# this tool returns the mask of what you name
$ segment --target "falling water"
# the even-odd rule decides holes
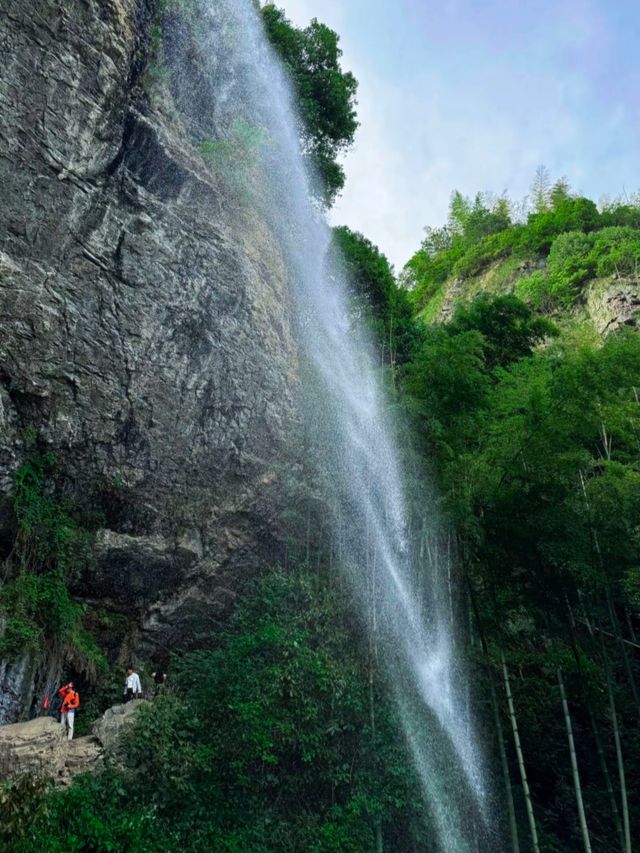
[[[377,616],[377,644],[422,787],[426,812],[438,840],[434,849],[451,853],[475,851],[487,820],[484,776],[468,708],[464,676],[456,659],[449,599],[432,561],[427,585],[415,586],[419,573],[407,528],[408,511],[398,450],[369,342],[363,330],[354,328],[344,277],[330,253],[330,232],[314,198],[313,180],[304,167],[290,88],[286,76],[268,45],[253,0],[202,0],[197,35],[200,59],[213,94],[213,115],[206,118],[229,147],[259,147],[259,165],[240,153],[234,168],[247,170],[245,192],[252,206],[260,207],[277,236],[288,264],[302,355],[310,367],[308,386],[309,420],[323,449],[322,464],[332,485],[332,502],[337,508],[333,524],[344,543],[346,574],[366,614],[373,598]],[[187,101],[196,88],[192,70],[176,61],[174,85]],[[238,127],[260,129],[251,143],[238,138]],[[432,541],[437,539],[437,522],[430,518]],[[194,101],[195,124],[205,122]]]

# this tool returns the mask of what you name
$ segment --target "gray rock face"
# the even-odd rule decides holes
[[[15,719],[19,716],[22,709],[30,706],[32,698],[32,687],[34,679],[34,660],[28,655],[24,655],[21,659],[14,661],[3,661],[0,665],[0,725],[7,720]]]
[[[138,711],[143,705],[148,705],[147,700],[134,699],[128,703],[112,706],[95,722],[92,728],[92,735],[100,744],[102,748],[110,752],[117,752],[119,735],[133,722]]]
[[[11,725],[0,726],[0,779],[6,780],[22,773],[33,772],[56,778],[62,774],[65,763],[67,740],[61,724],[50,717],[40,717],[28,722]]]
[[[5,0],[0,21],[0,182],[3,188],[0,223],[0,493],[9,493],[15,470],[25,456],[24,430],[37,430],[41,447],[54,450],[68,490],[86,506],[105,512],[106,526],[99,536],[98,567],[85,594],[135,616],[143,629],[143,644],[179,642],[194,625],[225,608],[248,569],[277,552],[279,479],[276,473],[294,410],[292,390],[296,367],[284,263],[265,223],[248,208],[228,203],[220,183],[189,140],[178,109],[165,92],[150,98],[141,83],[147,59],[151,12],[146,0]]]
[[[26,653],[17,660],[5,661],[0,662],[0,725],[10,721],[20,719],[28,709],[35,706],[39,709],[45,695],[51,695],[59,684],[63,662],[62,648],[49,649],[48,654],[41,659],[35,658],[32,654]]]
[[[588,290],[585,301],[585,309],[600,334],[608,334],[624,326],[628,326],[637,328],[640,324],[640,283],[633,279],[621,279],[613,278],[596,281]]]

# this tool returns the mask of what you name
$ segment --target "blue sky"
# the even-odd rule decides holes
[[[302,26],[315,16],[339,31],[345,64],[360,81],[358,114],[361,123],[354,148],[346,158],[347,186],[332,214],[332,220],[362,231],[386,253],[398,269],[419,246],[425,225],[441,225],[446,218],[449,196],[454,188],[470,195],[481,189],[519,197],[526,195],[538,163],[547,165],[553,177],[566,176],[574,189],[596,199],[640,190],[640,4],[634,0],[385,0],[280,0],[291,20]]]

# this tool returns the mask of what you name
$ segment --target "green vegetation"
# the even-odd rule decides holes
[[[16,523],[15,538],[11,552],[3,567],[3,584],[0,590],[0,614],[4,622],[0,645],[0,658],[10,660],[26,652],[36,653],[48,648],[62,648],[67,660],[72,660],[78,668],[91,671],[104,664],[103,656],[93,638],[83,625],[84,607],[73,599],[69,589],[79,578],[90,557],[92,530],[96,520],[80,513],[67,500],[56,500],[50,480],[55,468],[55,459],[50,453],[43,456],[33,455],[17,471],[13,504]]]
[[[358,124],[355,111],[357,82],[351,73],[343,71],[340,65],[341,52],[337,34],[315,18],[304,30],[293,26],[283,11],[268,2],[261,10],[267,36],[288,70],[295,92],[300,122],[300,133],[304,154],[322,182],[324,201],[330,205],[344,185],[345,174],[337,158],[352,144]]]
[[[640,743],[635,733],[640,704],[638,647],[640,539],[640,338],[635,330],[624,328],[604,340],[572,321],[571,311],[588,281],[608,276],[637,281],[640,208],[631,204],[614,204],[600,211],[587,199],[573,198],[562,182],[550,191],[538,186],[535,207],[525,222],[505,225],[503,200],[453,198],[449,224],[430,232],[405,274],[417,314],[435,320],[449,283],[455,278],[459,304],[451,320],[425,326],[421,342],[398,376],[403,403],[440,489],[442,510],[456,534],[460,561],[460,609],[474,615],[469,651],[502,723],[493,736],[506,742],[509,788],[515,801],[515,822],[522,844],[528,844],[529,827],[504,694],[490,693],[503,683],[502,655],[510,681],[541,850],[584,849],[558,681],[568,698],[587,827],[595,850],[628,849],[625,812],[632,839],[640,833]],[[478,274],[509,257],[508,283],[518,296],[483,293]],[[552,313],[561,332],[543,315]]]
[[[467,651],[478,692],[478,715],[488,728],[493,708],[495,723],[487,735],[495,755],[505,747],[503,787],[515,800],[512,828],[526,850],[532,819],[544,851],[584,850],[575,775],[579,775],[593,850],[630,850],[640,836],[640,642],[640,336],[629,328],[600,339],[572,322],[572,312],[593,280],[615,277],[637,282],[640,257],[640,205],[620,202],[599,210],[591,200],[572,195],[565,181],[551,183],[543,169],[537,174],[527,213],[518,215],[507,198],[453,196],[446,226],[430,230],[397,284],[386,258],[363,236],[341,227],[334,231],[334,247],[352,282],[351,310],[373,330],[409,449],[423,457],[410,476],[433,471],[442,515],[458,558],[458,576],[452,577],[451,604],[466,629],[458,649]],[[172,691],[141,711],[137,725],[124,736],[125,768],[113,758],[101,772],[80,779],[69,790],[52,792],[37,778],[0,786],[0,840],[9,851],[252,851],[428,851],[430,838],[411,766],[366,634],[338,581],[319,506],[291,522],[287,568],[267,570],[246,589],[226,630],[202,639],[200,650],[176,655],[171,668]],[[1,656],[10,657],[62,643],[73,666],[90,670],[102,656],[83,623],[84,611],[71,595],[91,551],[91,522],[56,494],[52,457],[32,457],[18,472],[14,503],[16,532],[13,550],[3,566]],[[316,21],[297,30],[273,4],[261,9],[268,36],[293,76],[305,153],[322,178],[328,204],[345,182],[338,157],[354,139],[356,81],[341,69],[337,34]],[[227,140],[203,140],[199,153],[232,181],[255,166],[265,140],[260,130],[239,122]],[[116,675],[105,671],[85,706],[87,724],[119,689]],[[515,293],[484,294],[478,278],[497,265],[501,286]],[[188,0],[162,0],[160,15],[190,15]],[[439,314],[454,284],[460,302],[445,323]],[[578,774],[571,766],[566,719],[571,718]],[[516,716],[523,750],[519,758],[509,734]],[[533,819],[526,814],[523,770],[532,793]],[[502,685],[513,693],[511,714]]]
[[[636,589],[640,562],[640,469],[639,458],[640,414],[636,397],[640,381],[640,338],[630,330],[608,338],[602,345],[566,337],[541,350],[531,349],[537,337],[525,323],[519,336],[504,351],[500,325],[498,335],[461,312],[452,323],[430,331],[416,360],[407,371],[408,404],[414,413],[426,452],[435,463],[446,509],[457,530],[463,568],[477,614],[476,630],[480,631],[495,667],[503,652],[517,676],[513,686],[535,806],[547,840],[544,849],[580,849],[563,721],[558,708],[556,669],[563,669],[578,743],[579,766],[589,787],[584,795],[588,814],[605,850],[617,846],[615,815],[606,797],[606,781],[598,754],[598,740],[611,775],[618,773],[611,714],[614,706],[624,728],[625,769],[632,824],[640,818],[635,806],[640,788],[640,754],[633,730],[637,713],[637,657],[634,624],[640,614],[632,590]],[[610,699],[606,691],[610,673],[616,676]],[[518,778],[514,761],[512,779]]]
[[[578,298],[585,282],[596,277],[629,277],[638,282],[640,259],[640,229],[623,226],[610,226],[594,232],[570,231],[562,233],[553,241],[548,257],[547,273],[539,272],[517,284],[517,292],[537,307],[547,310],[555,306],[570,307]]]
[[[283,64],[292,84],[297,110],[299,136],[303,155],[318,180],[318,197],[323,204],[330,206],[344,185],[345,177],[340,158],[353,143],[357,128],[356,101],[357,82],[353,74],[342,69],[338,34],[315,18],[303,29],[295,27],[287,18],[284,11],[271,3],[262,5],[256,0],[256,6],[262,19],[267,38]],[[202,4],[197,0],[158,0],[155,4],[149,56],[144,78],[145,86],[150,90],[156,83],[171,83],[171,73],[166,63],[166,46],[173,41],[184,41],[190,57],[195,63],[202,48],[198,41],[204,19]],[[241,121],[236,123],[229,139],[202,139],[199,148],[203,157],[223,170],[225,180],[238,182],[238,175],[256,164],[256,156],[265,140],[263,131]]]
[[[352,310],[355,318],[368,324],[377,340],[384,360],[394,366],[406,362],[421,332],[413,316],[411,301],[407,292],[397,287],[393,273],[386,257],[364,236],[343,226],[333,229],[333,248],[351,286]]]
[[[41,820],[48,814],[50,801],[47,795],[50,784],[48,780],[36,774],[24,774],[9,781],[0,782],[0,850],[10,850],[12,844],[28,836],[29,828],[35,820]]]
[[[551,189],[547,189],[547,179],[540,174],[532,190],[534,205],[523,220],[514,222],[511,203],[504,196],[496,199],[479,193],[472,201],[457,192],[452,196],[448,223],[443,228],[428,229],[421,248],[408,263],[404,275],[416,307],[423,310],[429,319],[435,319],[429,303],[435,299],[442,301],[443,287],[449,281],[466,281],[481,274],[493,264],[509,259],[510,275],[519,264],[539,266],[529,276],[520,278],[515,285],[517,295],[537,309],[550,314],[571,307],[579,300],[588,281],[608,276],[629,277],[637,282],[640,257],[640,206],[624,202],[613,204],[600,211],[591,200],[571,195],[565,181],[558,181]]]
[[[173,692],[141,711],[138,723],[125,737],[126,770],[110,769],[77,782],[69,791],[52,794],[12,851],[42,848],[51,851],[156,851],[182,849],[196,851],[368,851],[374,849],[376,825],[382,825],[388,849],[420,850],[425,843],[419,817],[419,796],[406,769],[409,760],[397,735],[393,713],[377,678],[373,700],[370,694],[367,642],[353,619],[351,602],[322,575],[298,569],[268,572],[242,600],[220,645],[176,658],[172,671]],[[375,730],[371,728],[370,702],[375,701]]]
[[[535,206],[524,223],[512,223],[505,199],[453,197],[448,226],[430,231],[403,275],[413,309],[411,343],[396,373],[397,396],[428,468],[436,477],[444,520],[455,532],[459,557],[458,604],[461,623],[471,619],[468,652],[488,706],[494,703],[500,728],[493,727],[494,755],[500,738],[505,746],[508,776],[501,781],[515,801],[514,824],[522,848],[528,849],[530,830],[504,689],[503,655],[513,700],[541,850],[564,851],[585,849],[559,684],[567,697],[587,829],[594,850],[628,849],[640,832],[640,741],[636,735],[640,702],[638,645],[640,614],[640,336],[627,327],[603,339],[572,320],[572,311],[589,281],[610,276],[637,282],[640,208],[633,204],[613,204],[599,211],[591,201],[572,197],[565,183],[536,187]],[[395,297],[389,278],[371,265],[373,284],[363,275],[358,280],[359,305],[368,303],[379,327],[388,329]],[[482,275],[494,264],[496,272],[508,266],[501,285],[515,293],[484,293]],[[438,311],[454,279],[459,303],[449,322],[438,322]],[[342,249],[348,259],[360,257],[347,240]]]
[[[460,569],[452,591],[461,622],[468,624],[467,649],[478,692],[478,713],[488,727],[492,702],[501,727],[489,728],[488,741],[497,755],[500,738],[505,748],[507,775],[493,784],[507,786],[515,803],[513,826],[526,850],[529,827],[503,683],[507,672],[541,849],[565,853],[583,846],[559,683],[568,702],[588,830],[595,850],[619,849],[626,815],[633,838],[639,833],[640,745],[635,728],[640,705],[637,633],[640,616],[640,337],[628,328],[602,339],[565,323],[562,330],[514,295],[486,295],[460,305],[449,322],[425,326],[417,320],[407,293],[397,287],[385,258],[363,235],[337,228],[334,243],[352,280],[353,313],[369,317],[385,361],[394,374],[395,402],[440,490],[440,512],[454,534]],[[114,764],[61,793],[32,793],[32,816],[8,849],[19,852],[48,843],[48,849],[103,850],[355,851],[431,849],[416,784],[384,685],[361,626],[337,580],[324,536],[321,506],[291,524],[293,540],[286,571],[270,570],[247,589],[228,628],[198,651],[176,656],[172,668],[173,691],[146,709],[121,746],[129,757],[125,770]],[[551,243],[547,273],[579,278],[582,259],[596,249],[604,259],[628,239],[632,226],[607,226],[574,238],[576,228]],[[8,791],[1,809],[15,811],[15,797]]]

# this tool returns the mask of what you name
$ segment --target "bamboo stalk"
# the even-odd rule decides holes
[[[625,603],[624,608],[625,617],[630,634],[634,644],[637,644],[637,639],[633,625],[632,618]]]
[[[638,714],[640,714],[640,699],[633,671],[624,640],[622,635],[618,618],[614,608],[610,588],[607,581],[605,588],[607,604],[612,627],[615,636],[620,646],[632,693]]]
[[[499,751],[502,772],[506,791],[510,831],[512,848],[513,853],[519,853],[520,849],[519,838],[512,787],[509,770],[507,754],[501,717],[500,716],[499,705],[492,672],[489,669],[488,673],[495,725],[497,734]]]
[[[620,734],[612,682],[608,660],[604,646],[602,642],[602,648],[605,665],[607,688],[617,761],[618,767],[623,818],[625,853],[632,853],[628,804],[625,773]]]
[[[534,853],[540,853],[537,831],[531,796],[526,771],[523,752],[522,750],[514,704],[510,684],[509,675],[504,654],[502,654],[502,668],[505,688],[508,704],[511,723],[519,769],[525,798],[526,807],[532,842],[532,846]]]
[[[584,806],[576,752],[571,719],[562,673],[562,669],[558,668],[557,675],[567,734],[576,800],[583,842],[586,853],[592,853],[591,845]]]
[[[636,708],[640,714],[640,699],[632,667],[628,656],[625,642],[621,632],[618,618],[613,605],[610,586],[604,566],[604,562],[597,532],[594,526],[591,507],[586,487],[584,473],[580,471],[580,481],[589,519],[589,525],[594,549],[602,576],[605,581],[605,593],[612,629],[620,647]]]
[[[609,799],[615,825],[623,853],[626,853],[625,839],[622,824],[613,786],[606,759],[596,719],[590,708],[589,715],[599,761],[601,769],[605,782],[605,786]]]
[[[622,825],[615,794],[604,751],[596,719],[587,699],[583,688],[581,688],[583,704],[587,707],[601,770],[605,782],[605,786],[609,800],[615,826],[623,853],[625,853],[625,845]],[[566,602],[569,614],[571,645],[579,676],[581,685],[584,683],[584,676],[577,638],[577,620],[574,614],[573,610],[567,598]],[[589,623],[590,633],[592,637],[591,627]]]
[[[496,728],[501,766],[507,802],[512,850],[512,853],[519,853],[520,849],[519,835],[512,787],[505,741],[497,693],[495,686],[492,669],[492,662],[490,658],[488,644],[485,636],[478,606],[472,583],[467,573],[465,573],[472,613],[476,621],[481,645],[487,668],[495,724]]]
[[[603,637],[601,637],[601,649],[605,672],[610,713],[613,731],[619,777],[624,829],[624,835],[623,848],[626,853],[631,853],[631,843],[627,791],[623,757],[621,745],[621,741],[609,662]],[[595,642],[595,636],[593,627],[585,612],[585,621],[591,637]]]
[[[576,622],[585,625],[591,632],[595,632],[637,649],[640,649],[640,644],[634,641],[621,637],[618,637],[614,634],[596,625],[589,625],[585,619],[577,618]]]
[[[366,571],[369,590],[369,654],[368,667],[369,707],[372,745],[374,754],[376,756],[376,724],[375,701],[375,673],[377,658],[377,623],[376,600],[376,547],[371,545],[369,526],[367,524],[365,548]],[[374,822],[375,844],[376,853],[383,853],[383,838],[381,817],[377,817]]]
[[[447,555],[446,553],[447,571],[448,599],[450,624],[452,631],[452,642],[455,647],[454,616],[454,610],[452,584],[452,567],[451,550],[450,535],[448,532],[447,537]]]

